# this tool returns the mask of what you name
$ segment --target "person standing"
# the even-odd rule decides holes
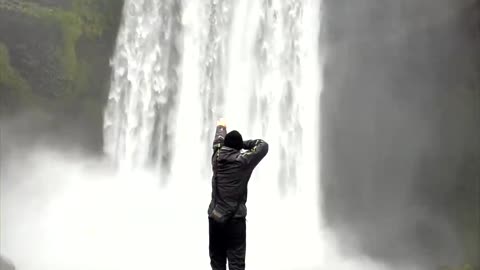
[[[236,129],[227,134],[225,121],[221,118],[217,123],[213,144],[212,167],[213,172],[212,181],[212,198],[208,209],[209,225],[209,246],[210,264],[213,270],[226,270],[227,258],[229,270],[245,270],[246,240],[247,186],[253,170],[268,153],[268,145],[265,141],[260,139],[243,141],[242,135]]]

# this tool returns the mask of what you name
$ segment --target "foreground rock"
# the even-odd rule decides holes
[[[8,261],[8,260],[1,256],[0,257],[0,270],[14,270],[15,268],[12,263]]]

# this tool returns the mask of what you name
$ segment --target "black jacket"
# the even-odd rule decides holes
[[[247,185],[253,170],[265,156],[268,152],[268,144],[261,139],[244,141],[243,152],[223,145],[226,134],[226,128],[222,126],[217,126],[213,144],[212,167],[213,171],[212,184],[212,199],[207,213],[210,215],[216,202],[229,209],[233,210],[238,209],[233,217],[245,217],[247,213],[246,203],[247,199]],[[215,188],[215,180],[216,182],[216,191]],[[237,209],[238,202],[240,204]]]

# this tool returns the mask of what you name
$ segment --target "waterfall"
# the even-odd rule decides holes
[[[245,139],[261,138],[269,142],[269,153],[254,171],[248,186],[247,244],[246,269],[309,270],[378,270],[393,269],[351,252],[347,256],[342,252],[348,243],[338,243],[326,227],[321,217],[319,128],[322,81],[322,47],[318,40],[322,14],[320,0],[125,0],[123,18],[111,64],[113,69],[111,87],[104,116],[104,145],[107,159],[46,147],[34,147],[26,155],[15,153],[15,159],[3,161],[0,185],[1,211],[0,242],[2,254],[12,260],[17,268],[23,270],[159,270],[209,269],[207,209],[211,193],[211,145],[217,117],[227,118],[227,129],[239,129]]]
[[[186,1],[126,0],[124,10],[124,17],[112,63],[113,75],[108,105],[105,111],[105,152],[114,160],[120,170],[153,167],[162,179],[168,178],[169,182],[197,181],[209,188],[210,171],[209,160],[216,118],[223,117],[227,118],[228,130],[237,129],[247,138],[264,138],[270,145],[270,153],[254,175],[250,190],[250,223],[266,230],[271,221],[266,220],[265,215],[282,215],[282,211],[298,211],[295,207],[309,208],[308,221],[297,216],[297,221],[307,224],[305,234],[293,235],[288,245],[298,244],[312,237],[311,232],[318,230],[318,149],[319,103],[321,88],[321,64],[319,40],[320,12],[319,1],[288,0],[240,1],[215,0],[209,1]],[[255,243],[256,234],[262,230],[253,230],[250,242]],[[289,200],[285,195],[289,193],[302,199]],[[267,205],[258,200],[269,200],[272,205]],[[320,252],[318,248],[306,253]],[[292,256],[289,249],[285,249],[287,255]],[[205,195],[209,196],[209,190],[205,188]]]
[[[226,117],[230,128],[237,128],[247,137],[255,136],[268,139],[273,150],[269,158],[281,189],[286,191],[297,182],[298,168],[308,154],[302,153],[304,144],[309,152],[318,150],[318,138],[311,135],[317,132],[312,127],[318,126],[321,65],[318,40],[320,21],[320,1],[227,1],[223,0],[207,1],[125,1],[124,18],[112,63],[113,75],[108,105],[105,111],[105,152],[123,169],[151,166],[161,169],[161,173],[166,174],[175,164],[174,156],[185,161],[181,148],[187,141],[196,141],[188,155],[196,154],[205,163],[207,159],[216,117]]]
[[[115,162],[121,174],[131,178],[130,172],[145,169],[167,184],[161,192],[160,204],[152,207],[161,215],[145,219],[158,226],[159,233],[143,231],[145,239],[157,236],[156,243],[145,252],[159,254],[159,261],[152,263],[170,269],[208,269],[208,236],[206,226],[206,211],[210,196],[210,155],[216,120],[221,117],[227,118],[227,130],[238,129],[245,139],[264,138],[270,145],[270,152],[254,172],[249,187],[247,238],[247,265],[253,269],[380,269],[339,258],[335,248],[334,240],[323,227],[320,214],[319,183],[320,152],[319,145],[319,108],[322,85],[322,52],[319,40],[321,17],[321,0],[277,0],[249,1],[213,0],[194,1],[166,0],[125,0],[123,21],[112,61],[113,73],[110,93],[105,113],[104,139],[106,155]],[[193,242],[184,245],[176,236],[178,232]],[[188,262],[178,263],[184,257]],[[143,180],[136,176],[137,184]]]
[[[118,37],[116,52],[112,60],[113,70],[113,77],[108,105],[105,112],[105,151],[114,157],[119,166],[129,168],[146,165],[150,162],[164,161],[168,159],[170,151],[170,133],[172,129],[169,125],[174,121],[173,112],[178,90],[176,69],[178,61],[178,55],[176,43],[179,33],[180,23],[177,17],[179,6],[175,1],[126,1],[125,6],[123,24]]]

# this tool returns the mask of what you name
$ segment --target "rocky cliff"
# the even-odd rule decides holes
[[[37,127],[38,136],[48,135],[68,141],[78,142],[80,146],[95,150],[101,149],[102,111],[109,84],[110,74],[109,60],[112,54],[119,23],[123,1],[117,0],[44,0],[40,1],[0,0],[0,116],[3,121],[21,118],[27,113]],[[23,123],[15,125],[21,131]],[[3,130],[3,135],[8,137],[8,130]]]
[[[322,186],[324,213],[331,227],[338,232],[344,242],[352,244],[371,256],[395,263],[410,261],[422,266],[421,269],[455,269],[471,269],[479,266],[480,224],[480,84],[479,1],[459,0],[367,0],[357,1],[324,0],[324,38],[326,48],[325,87],[322,100],[323,164]]]

